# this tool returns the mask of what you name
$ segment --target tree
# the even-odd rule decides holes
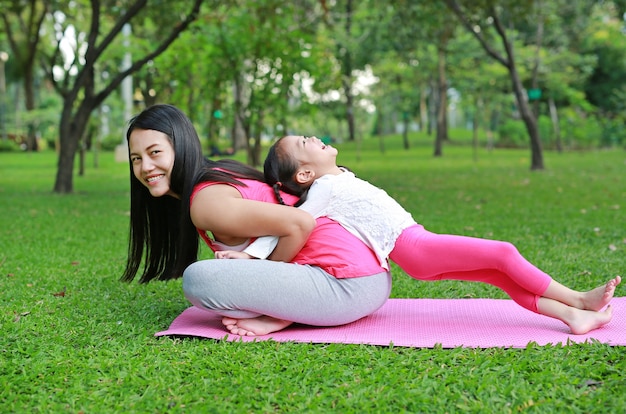
[[[507,69],[510,77],[519,112],[529,134],[531,151],[531,170],[544,170],[542,147],[538,127],[537,119],[528,102],[516,59],[511,27],[521,22],[515,18],[526,19],[531,13],[533,5],[521,4],[517,2],[503,1],[498,4],[492,1],[481,1],[463,5],[457,0],[445,0],[446,4],[458,18],[466,29],[478,40],[489,56],[493,58]],[[490,34],[490,30],[495,31],[495,35],[499,40],[499,46]]]
[[[79,147],[79,143],[86,131],[90,115],[109,95],[117,89],[125,78],[137,71],[168,48],[181,32],[185,30],[197,17],[203,0],[172,2],[156,6],[145,12],[146,0],[137,0],[126,5],[124,10],[116,7],[117,2],[103,4],[98,0],[89,0],[89,8],[82,2],[73,2],[72,8],[54,12],[57,39],[55,51],[47,56],[46,71],[56,90],[63,97],[63,108],[60,121],[60,150],[54,192],[61,193],[71,193],[73,189],[73,172],[75,155]],[[146,17],[150,13],[156,14],[161,22],[155,29],[155,46],[133,62],[131,66],[118,72],[109,78],[103,86],[99,88],[96,83],[97,64],[107,56],[115,46],[120,46],[119,36],[125,26]],[[75,38],[70,40],[76,41],[72,55],[68,56],[61,46],[67,39],[70,27],[77,32]],[[78,32],[81,20],[90,22],[86,32]],[[61,76],[57,75],[58,70],[64,67],[68,69]],[[111,15],[104,14],[104,10],[108,10]],[[145,14],[141,15],[143,9]]]
[[[599,108],[604,117],[613,118],[626,110],[626,84],[624,80],[626,76],[626,62],[624,58],[626,51],[626,37],[624,33],[624,22],[615,19],[599,21],[599,17],[588,29],[583,44],[583,49],[596,55],[598,60],[585,86],[585,91],[588,101]]]
[[[459,92],[460,100],[459,104],[472,124],[473,136],[474,160],[478,155],[479,129],[486,130],[487,147],[491,148],[494,144],[494,135],[495,121],[498,117],[502,107],[506,107],[505,101],[510,101],[510,83],[506,69],[498,63],[489,59],[485,59],[485,53],[483,49],[468,32],[458,34],[450,45],[448,53],[452,61],[448,68],[451,81],[451,87]]]
[[[314,17],[310,17],[311,6],[307,1],[291,2],[286,3],[279,0],[262,0],[250,4],[246,2],[237,3],[240,7],[232,7],[229,13],[222,13],[216,18],[215,25],[207,35],[215,47],[221,51],[212,55],[220,60],[217,66],[227,69],[233,92],[233,111],[234,117],[233,136],[237,135],[234,128],[241,128],[244,139],[243,144],[247,151],[247,162],[251,165],[258,166],[261,162],[261,134],[266,131],[269,117],[278,124],[285,120],[295,85],[294,80],[296,74],[306,71],[311,64],[311,38],[315,31]]]
[[[380,26],[380,17],[385,14],[386,2],[371,0],[362,1],[342,0],[331,2],[319,0],[323,7],[323,20],[325,28],[329,31],[328,37],[334,41],[334,60],[339,68],[342,97],[345,108],[345,117],[348,128],[348,141],[354,141],[356,136],[355,103],[357,99],[357,93],[355,89],[356,73],[365,69],[371,62],[371,54],[376,48],[376,33]]]
[[[35,95],[35,72],[36,58],[41,37],[41,28],[48,11],[49,3],[35,0],[19,1],[14,0],[2,5],[6,8],[2,14],[2,19],[7,38],[17,67],[17,73],[21,74],[25,93],[25,108],[28,113],[36,110]],[[33,151],[37,150],[37,145],[35,125],[32,121],[27,124],[28,132],[26,142],[27,148]]]
[[[386,90],[395,84],[397,89],[406,89],[405,95],[412,90],[413,101],[404,103],[401,111],[404,124],[405,148],[409,148],[406,136],[406,127],[409,120],[406,115],[418,108],[420,112],[422,128],[428,128],[429,134],[433,124],[437,126],[433,152],[436,157],[443,155],[443,142],[449,141],[448,130],[448,97],[449,83],[447,78],[448,64],[447,66],[449,44],[455,38],[455,26],[449,16],[446,6],[438,3],[420,2],[413,0],[394,0],[391,4],[392,14],[382,32],[382,47],[385,53],[392,49],[394,57],[391,61],[385,62],[391,55],[379,59],[383,66],[391,67],[398,64],[405,68],[412,68],[412,76],[395,76],[391,83],[381,83],[380,88]]]

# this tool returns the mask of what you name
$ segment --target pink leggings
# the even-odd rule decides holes
[[[445,280],[458,280],[484,282],[495,286],[503,290],[517,303],[527,309],[538,313],[537,302],[553,279],[526,260],[511,243],[463,236],[435,234],[426,230],[420,225],[414,225],[404,230],[396,241],[394,249],[389,258],[413,278],[426,281]]]

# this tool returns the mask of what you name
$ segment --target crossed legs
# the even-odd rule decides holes
[[[233,334],[250,336],[267,334],[285,328],[293,322],[318,326],[335,326],[355,321],[375,311],[385,303],[391,290],[391,275],[387,272],[358,278],[338,279],[316,267],[265,260],[239,260],[216,259],[199,261],[189,266],[183,274],[183,290],[188,300],[197,307],[222,316],[222,324]]]

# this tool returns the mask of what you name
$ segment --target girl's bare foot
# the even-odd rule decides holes
[[[574,307],[569,319],[563,321],[569,326],[572,333],[578,335],[585,334],[606,324],[612,319],[612,309],[610,305],[602,312],[587,310],[581,310]]]
[[[599,311],[603,308],[610,302],[614,295],[616,287],[621,283],[621,276],[617,276],[610,280],[603,286],[598,287],[583,294],[583,309],[595,311]]]
[[[231,334],[243,336],[255,336],[264,335],[281,330],[292,324],[293,322],[264,315],[254,318],[235,319],[226,317],[222,318],[222,323]]]

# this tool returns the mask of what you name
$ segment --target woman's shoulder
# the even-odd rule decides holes
[[[201,192],[204,194],[214,195],[221,194],[235,194],[236,191],[239,197],[252,200],[272,202],[276,201],[271,187],[265,183],[257,180],[250,179],[238,178],[239,183],[221,182],[201,182],[195,186],[192,195],[192,199]]]

